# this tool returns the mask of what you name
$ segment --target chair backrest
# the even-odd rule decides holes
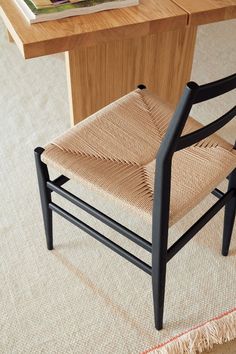
[[[236,106],[235,106],[225,114],[213,122],[202,128],[196,131],[181,137],[181,135],[192,107],[194,104],[203,102],[224,94],[236,88],[236,73],[228,77],[200,86],[194,82],[189,82],[186,86],[176,110],[174,114],[162,143],[158,152],[157,159],[171,158],[174,152],[180,150],[196,143],[217,131],[230,121],[236,114]]]
[[[165,136],[158,151],[156,158],[156,168],[154,194],[153,215],[156,218],[157,222],[160,221],[161,213],[168,215],[169,211],[170,187],[171,183],[171,165],[173,154],[177,151],[192,145],[198,142],[217,131],[230,121],[236,114],[236,106],[215,121],[193,132],[183,136],[181,135],[193,105],[219,96],[236,88],[236,73],[223,79],[200,86],[194,82],[189,82],[186,86],[172,119],[170,123]]]

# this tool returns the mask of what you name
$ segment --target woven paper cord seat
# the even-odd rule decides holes
[[[151,215],[152,211],[154,182],[155,160],[158,149],[167,129],[170,120],[173,115],[173,110],[158,97],[146,89],[144,90],[137,89],[94,114],[65,133],[46,146],[42,156],[42,160],[69,178],[78,180],[80,184],[85,183],[91,188],[103,190],[109,197],[121,199],[127,206],[131,206]],[[174,155],[172,169],[171,201],[170,206],[170,225],[174,224],[206,196],[236,167],[236,150],[233,150],[233,146],[215,134],[196,144],[178,152]],[[189,118],[182,135],[200,128],[201,124],[193,119]]]

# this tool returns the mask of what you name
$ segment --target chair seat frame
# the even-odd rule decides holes
[[[224,79],[200,86],[193,82],[189,82],[186,86],[178,106],[171,121],[156,157],[156,168],[154,194],[152,224],[152,243],[133,232],[62,187],[70,179],[62,175],[53,180],[50,180],[48,168],[41,158],[44,151],[43,147],[37,147],[34,151],[39,188],[47,245],[48,250],[53,250],[53,237],[52,212],[55,212],[121,256],[141,269],[152,277],[153,298],[155,326],[157,330],[163,329],[163,320],[166,274],[167,263],[225,206],[225,212],[222,251],[222,255],[227,256],[229,249],[235,217],[236,207],[236,169],[230,173],[227,193],[224,193],[217,188],[210,192],[218,198],[217,202],[196,221],[174,244],[168,248],[168,239],[171,183],[171,166],[173,154],[177,151],[192,145],[214,133],[236,116],[236,106],[220,118],[195,132],[182,136],[181,135],[193,104],[214,98],[236,88],[236,73]],[[52,201],[52,193],[56,193],[130,240],[151,254],[152,260],[152,266],[146,263],[106,237]],[[139,89],[145,89],[145,85],[139,85]]]

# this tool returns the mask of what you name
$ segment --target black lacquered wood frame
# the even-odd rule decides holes
[[[228,252],[235,218],[236,204],[236,169],[230,174],[228,191],[224,193],[216,188],[212,192],[219,200],[168,249],[168,241],[171,181],[171,171],[172,159],[175,152],[192,145],[214,133],[236,116],[236,106],[212,123],[192,133],[181,136],[184,127],[188,118],[192,105],[216,97],[236,88],[236,74],[223,79],[199,87],[194,81],[187,84],[156,157],[156,172],[154,189],[152,243],[146,240],[71,193],[62,187],[69,179],[62,175],[52,181],[50,180],[47,166],[42,162],[41,157],[44,149],[40,147],[35,149],[35,158],[45,230],[48,250],[52,250],[53,246],[52,211],[60,215],[138,267],[152,276],[155,327],[159,330],[163,328],[163,319],[166,273],[167,264],[204,226],[222,207],[226,206],[223,237],[222,254],[226,256]],[[141,247],[152,255],[152,265],[149,265],[109,239],[53,202],[51,196],[52,192],[58,194],[77,206]],[[145,89],[145,85],[140,85],[139,89]]]

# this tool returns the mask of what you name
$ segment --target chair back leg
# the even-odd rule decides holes
[[[222,254],[223,256],[227,256],[229,251],[230,243],[232,235],[235,218],[236,208],[236,193],[235,196],[226,204],[225,208],[224,225],[223,233]],[[235,189],[235,194],[236,192],[236,169],[230,174],[229,179],[229,181],[228,190]]]
[[[49,203],[51,202],[51,192],[47,187],[47,181],[49,181],[49,175],[47,166],[41,160],[41,155],[45,149],[41,148],[36,148],[34,151],[35,156],[35,160],[37,173],[39,189],[43,216],[44,226],[46,237],[48,251],[53,249],[53,234],[52,215],[52,211],[49,207]]]
[[[164,302],[165,296],[166,271],[167,260],[166,257],[166,252],[163,250],[167,250],[167,242],[166,246],[162,240],[161,233],[155,235],[160,241],[160,247],[153,248],[152,255],[152,284],[153,296],[154,314],[155,328],[160,331],[163,327]],[[167,231],[168,234],[168,230]]]
[[[158,177],[155,182],[155,193],[153,205],[152,232],[152,280],[153,296],[154,312],[155,326],[157,330],[161,330],[163,327],[164,299],[165,295],[166,271],[167,261],[168,236],[169,224],[170,196],[171,166],[171,164],[167,163],[165,168],[161,165],[156,167],[158,170]]]

